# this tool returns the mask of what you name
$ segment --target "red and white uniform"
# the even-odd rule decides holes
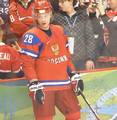
[[[12,72],[17,73],[20,71],[21,61],[19,58],[20,58],[18,52],[11,47],[7,45],[3,44],[5,43],[0,42],[0,72],[3,73],[8,73]]]
[[[45,86],[52,89],[55,88],[55,89],[60,88],[65,88],[69,86],[70,80],[68,80],[68,76],[67,71],[68,68],[74,71],[75,69],[72,64],[70,60],[70,55],[67,48],[66,49],[67,38],[68,37],[64,36],[64,33],[61,27],[53,25],[51,25],[50,28],[52,32],[52,36],[50,37],[47,36],[43,31],[36,27],[32,29],[25,33],[25,34],[23,37],[21,46],[22,50],[21,52],[25,55],[21,56],[23,57],[24,65],[24,70],[28,79],[30,80],[35,79],[37,79]],[[41,34],[38,34],[39,33]]]
[[[20,36],[28,30],[29,28],[33,23],[33,19],[32,15],[34,0],[27,0],[26,4],[24,1],[25,0],[11,0],[10,3],[9,11],[10,21],[10,25],[11,31],[15,33],[19,36]]]
[[[64,34],[63,29],[59,26],[50,24],[50,29],[53,35],[49,36],[42,30],[37,27],[35,27],[25,33],[21,41],[22,41],[20,45],[22,49],[21,52],[21,57],[23,60],[23,66],[25,74],[25,75],[28,79],[29,80],[38,79],[40,83],[44,86],[44,90],[45,96],[44,104],[38,104],[32,97],[33,105],[34,112],[36,120],[52,120],[52,116],[54,116],[55,112],[55,107],[56,105],[65,116],[67,120],[79,120],[80,118],[80,107],[78,103],[79,103],[76,96],[72,89],[70,81],[68,77],[67,70],[67,69],[71,69],[71,71],[74,71],[75,69],[73,65],[70,60],[70,55],[68,51],[68,48],[66,48],[67,38]],[[34,96],[31,94],[30,94],[30,95]]]

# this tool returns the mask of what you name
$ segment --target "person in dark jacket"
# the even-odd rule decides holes
[[[116,49],[117,41],[117,31],[116,33],[117,29],[117,0],[108,0],[108,5],[109,3],[110,10],[107,11],[106,14],[101,17],[103,27],[104,39],[102,43],[103,45],[103,50],[100,55],[99,59],[99,63],[100,67],[116,67],[117,65],[117,47]]]
[[[94,59],[95,61],[96,49],[96,42],[94,38],[93,28],[92,27],[91,22],[87,14],[86,15],[86,10],[83,10],[79,11],[75,10],[73,4],[73,0],[60,0],[58,1],[59,7],[59,12],[54,14],[53,22],[57,24],[59,24],[63,26],[66,34],[67,35],[71,38],[73,43],[74,41],[74,46],[72,46],[72,58],[73,62],[78,70],[88,69],[93,69],[95,68]]]

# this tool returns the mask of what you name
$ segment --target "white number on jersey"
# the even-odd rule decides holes
[[[30,43],[30,45],[33,41],[33,35],[26,34],[25,36],[24,43]]]
[[[15,21],[15,19],[13,15],[10,15],[10,21],[13,22]]]

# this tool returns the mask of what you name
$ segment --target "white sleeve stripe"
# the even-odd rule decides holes
[[[13,73],[17,73],[20,72],[21,69],[20,68],[17,70],[13,71]]]
[[[69,79],[68,81],[58,82],[60,81],[56,82],[52,81],[54,82],[46,82],[40,81],[40,85],[45,86],[54,86],[59,85],[57,86],[62,85],[66,85],[71,83],[71,81]]]
[[[0,72],[8,73],[12,71],[10,70],[0,70]]]
[[[19,52],[33,57],[38,57],[38,55],[37,54],[33,54],[33,53],[26,51],[22,50]]]
[[[14,71],[10,70],[0,70],[0,72],[7,73],[14,72],[12,73],[17,73],[22,69],[19,69]]]
[[[42,89],[46,86],[54,86],[52,87],[56,86],[59,86],[68,85],[72,82],[69,80],[65,81],[62,82],[60,81],[54,82],[44,82],[42,81],[35,85],[30,86],[29,89],[31,91],[35,91],[39,89]]]

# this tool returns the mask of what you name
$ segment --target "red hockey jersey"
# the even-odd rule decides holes
[[[29,80],[36,79],[38,79],[42,85],[49,87],[47,88],[51,87],[56,86],[55,88],[57,89],[62,87],[63,88],[69,84],[70,84],[70,80],[68,79],[68,75],[67,70],[70,69],[73,71],[76,69],[74,67],[70,60],[70,55],[67,48],[66,49],[67,38],[64,34],[63,29],[59,26],[54,25],[50,25],[50,28],[52,32],[52,34],[53,35],[49,36],[43,31],[36,27],[32,29],[25,33],[22,39],[21,47],[22,49],[21,51],[22,55],[24,70],[25,74]]]
[[[19,55],[17,51],[11,47],[4,44],[5,43],[0,42],[0,72],[3,73],[7,73],[11,72],[18,73],[20,71],[21,61]]]
[[[34,0],[27,0],[27,3],[23,2],[23,0],[11,0],[9,9],[10,23],[11,31],[15,33],[20,36],[29,29],[29,28],[33,23],[34,22],[33,19],[32,15]]]

